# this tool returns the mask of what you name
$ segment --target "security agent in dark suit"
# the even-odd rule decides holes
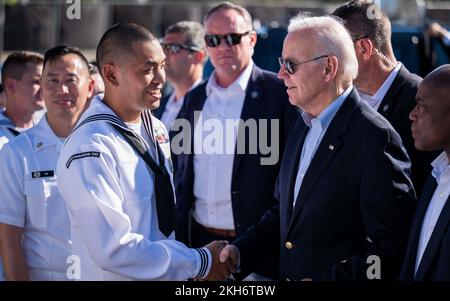
[[[240,273],[235,273],[236,277],[241,277],[252,270],[255,265],[278,254],[280,258],[280,280],[365,280],[374,278],[395,279],[399,274],[415,203],[414,189],[408,176],[410,163],[399,136],[385,118],[360,100],[357,92],[352,86],[352,80],[357,74],[357,63],[350,36],[340,22],[329,16],[303,18],[299,16],[291,20],[283,47],[279,77],[284,80],[290,100],[304,111],[294,126],[284,153],[276,186],[275,195],[280,204],[269,210],[259,223],[222,250],[221,261],[226,262],[232,267],[240,262]],[[370,269],[373,258],[380,264],[377,272]]]
[[[411,122],[408,117],[409,113],[415,107],[415,95],[417,91],[417,87],[422,78],[415,74],[409,72],[403,64],[396,60],[391,43],[391,25],[387,16],[373,1],[363,0],[348,1],[336,9],[332,14],[341,18],[352,37],[359,67],[358,75],[354,82],[362,100],[375,109],[388,120],[399,134],[410,158],[412,163],[411,171],[413,183],[417,192],[421,192],[427,176],[431,170],[430,163],[436,157],[437,153],[420,152],[415,148],[411,134]]]
[[[168,27],[165,31],[165,35],[162,42],[162,46],[166,57],[166,75],[169,82],[173,89],[173,91],[162,99],[160,107],[152,113],[161,120],[169,131],[175,119],[178,117],[184,102],[184,96],[192,89],[202,82],[203,71],[207,56],[205,50],[204,31],[203,27],[200,23],[192,21],[180,21]]]
[[[420,84],[416,98],[417,104],[410,116],[412,123],[412,132],[416,148],[420,150],[445,150],[432,162],[433,170],[428,179],[414,216],[409,241],[407,252],[401,275],[401,280],[432,281],[450,281],[450,232],[449,228],[450,222],[450,166],[449,162],[450,154],[450,97],[448,91],[450,83],[450,65],[445,65],[430,73]]]
[[[274,73],[262,70],[253,64],[251,58],[256,40],[256,34],[252,29],[251,17],[245,8],[231,3],[222,3],[211,9],[205,18],[207,51],[215,70],[207,82],[194,89],[186,96],[185,104],[180,117],[189,121],[193,135],[188,142],[192,147],[189,151],[178,156],[178,170],[175,175],[175,181],[177,197],[177,239],[193,246],[218,239],[231,240],[258,222],[264,213],[276,203],[273,193],[281,156],[288,132],[298,114],[296,108],[290,104],[283,84]],[[237,137],[228,131],[223,135],[237,145],[231,145],[231,151],[207,153],[195,149],[195,140],[203,144],[207,144],[209,131],[202,131],[203,138],[196,129],[202,122],[195,120],[195,112],[201,112],[204,125],[213,120],[219,122],[225,129],[226,121],[240,119],[247,124],[254,123],[257,133],[244,128],[238,129]],[[277,278],[276,259],[271,266],[262,267],[255,272],[269,278]],[[268,138],[268,145],[272,145],[273,153],[265,154],[261,147],[262,137]],[[275,158],[272,163],[264,164],[267,157]],[[258,147],[251,140],[259,136]],[[177,140],[175,133],[172,143],[172,151]],[[244,146],[244,152],[239,151],[240,146]],[[256,152],[250,151],[253,147],[257,148]],[[267,127],[261,126],[265,122]]]

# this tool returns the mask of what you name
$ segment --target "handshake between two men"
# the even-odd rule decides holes
[[[205,246],[207,248],[210,250],[212,258],[212,262],[210,270],[205,280],[212,281],[226,280],[231,274],[236,272],[238,267],[239,261],[239,252],[236,246],[232,245],[229,245],[228,241],[223,240],[219,241],[214,241]]]

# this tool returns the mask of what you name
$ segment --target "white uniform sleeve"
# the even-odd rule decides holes
[[[23,158],[20,158],[17,152],[12,148],[10,144],[5,144],[0,153],[0,222],[3,223],[23,228],[25,224],[26,210],[27,209],[25,196],[23,188],[24,186],[24,169],[22,163]]]
[[[75,228],[90,256],[101,269],[132,279],[141,280],[183,280],[194,277],[204,277],[209,271],[211,260],[211,255],[208,249],[190,249],[180,242],[170,239],[155,241],[151,241],[138,233],[134,233],[131,227],[129,218],[122,208],[122,202],[125,197],[117,180],[119,176],[116,170],[116,163],[110,150],[101,143],[78,144],[73,141],[72,146],[62,151],[57,167],[58,187],[62,196],[66,201],[73,228]],[[71,161],[69,167],[66,166],[69,157],[76,153],[99,152],[99,156],[87,157]]]

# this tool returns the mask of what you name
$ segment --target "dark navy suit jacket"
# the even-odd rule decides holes
[[[411,168],[413,184],[418,195],[421,193],[426,180],[431,171],[430,164],[438,154],[437,152],[422,152],[417,150],[414,146],[411,130],[411,121],[408,116],[416,104],[415,97],[417,90],[422,78],[415,74],[409,72],[403,65],[398,74],[392,83],[381,103],[377,111],[388,120],[399,134],[411,160],[412,166]]]
[[[239,248],[241,257],[241,277],[252,271],[255,265],[278,254],[280,258],[280,278],[294,280],[309,278],[316,280],[367,280],[367,270],[373,262],[368,260],[369,255],[377,255],[381,260],[381,279],[398,279],[406,248],[408,234],[415,206],[415,193],[409,177],[410,163],[399,136],[385,118],[360,101],[357,92],[353,90],[335,115],[316,152],[304,177],[296,203],[293,209],[293,193],[303,142],[309,129],[301,118],[297,120],[283,156],[275,192],[279,205],[272,208],[257,225],[233,242]]]
[[[235,154],[232,172],[231,197],[235,228],[237,234],[242,234],[252,225],[256,224],[267,210],[275,205],[274,188],[280,165],[280,159],[275,165],[262,165],[260,159],[268,156],[261,153],[259,149],[257,154],[248,154],[249,138],[248,132],[245,136],[246,154]],[[258,125],[260,119],[266,119],[268,126],[264,133],[266,137],[270,138],[272,126],[270,120],[275,119],[279,120],[279,130],[275,132],[280,141],[279,158],[282,155],[288,134],[299,113],[297,109],[289,103],[286,88],[282,82],[276,78],[276,74],[266,71],[254,66],[247,88],[241,118],[244,121],[255,119]],[[188,243],[189,216],[195,200],[193,191],[194,171],[192,154],[182,154],[177,157],[178,165],[178,170],[175,175],[175,181],[177,200],[177,220],[176,239]],[[206,99],[206,82],[193,89],[186,97],[180,117],[190,121],[192,138],[189,142],[193,141],[194,129],[194,111],[201,111]],[[258,126],[258,131],[264,130]],[[272,145],[270,139],[268,145]]]
[[[400,279],[411,281],[450,281],[450,196],[447,200],[442,210],[424,253],[418,268],[417,274],[414,274],[415,270],[415,265],[422,224],[431,199],[436,189],[437,185],[434,177],[430,176],[428,179],[416,210],[411,229],[406,257],[402,270]]]

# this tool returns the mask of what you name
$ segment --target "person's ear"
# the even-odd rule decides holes
[[[251,30],[249,34],[250,34],[251,44],[252,47],[255,47],[257,40],[257,35],[255,31],[253,30]]]
[[[5,87],[5,90],[8,90],[8,92],[13,93],[15,93],[17,89],[16,88],[16,80],[8,78],[3,80],[3,83]]]
[[[360,57],[364,60],[368,60],[372,57],[374,50],[374,46],[371,40],[367,38],[365,38],[357,41],[357,51],[359,51],[360,55]]]
[[[325,63],[324,74],[324,79],[327,83],[328,82],[332,80],[336,77],[339,65],[339,62],[336,56],[328,56],[326,59]]]
[[[108,64],[104,64],[101,69],[102,69],[103,79],[105,83],[105,85],[108,83],[114,86],[119,86],[119,82],[117,76],[117,66],[112,63],[106,63]]]
[[[90,78],[87,80],[89,80],[88,89],[88,99],[91,99],[94,95],[95,80]]]
[[[201,63],[205,60],[206,54],[204,51],[197,51],[191,54],[194,59],[196,63]]]

